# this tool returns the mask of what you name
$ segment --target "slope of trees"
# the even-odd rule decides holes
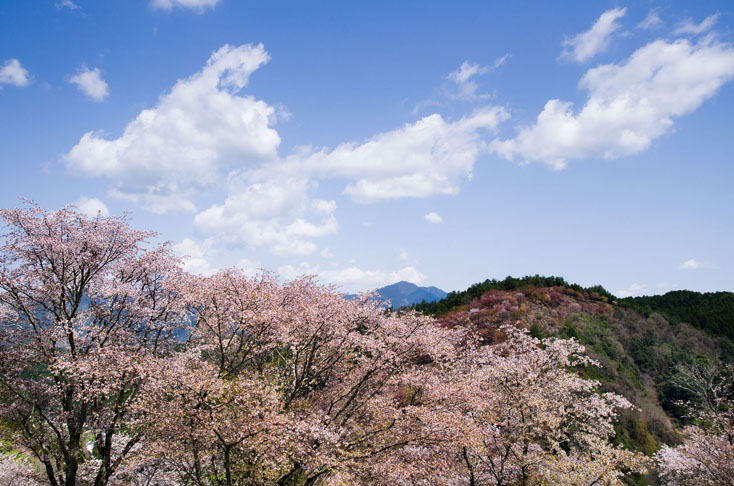
[[[570,284],[561,277],[536,275],[517,278],[509,276],[503,280],[489,279],[471,286],[464,291],[452,291],[443,299],[432,302],[424,302],[411,307],[416,310],[434,316],[439,316],[457,307],[468,304],[472,301],[479,298],[490,290],[497,290],[508,291],[521,290],[527,287],[564,287],[610,301],[616,298],[600,285],[585,288],[577,284]]]
[[[617,414],[631,405],[616,393],[598,393],[599,382],[582,378],[578,371],[593,363],[575,339],[535,338],[513,325],[501,328],[506,339],[490,344],[467,328],[439,326],[433,319],[414,312],[390,313],[366,299],[350,301],[308,278],[281,284],[269,273],[250,279],[234,268],[205,278],[186,274],[166,247],[146,243],[154,235],[132,230],[123,219],[88,218],[68,208],[53,213],[33,207],[0,211],[7,228],[0,257],[0,434],[18,453],[0,455],[0,480],[23,485],[292,485],[612,485],[651,466],[649,458],[611,443]]]
[[[621,299],[620,304],[647,315],[656,312],[662,315],[670,322],[676,324],[682,322],[690,324],[715,336],[724,336],[734,341],[734,292],[720,292],[702,293],[683,290],[669,292],[663,295],[647,296]]]
[[[493,281],[473,286],[465,293],[454,293],[455,305],[447,301],[437,303],[438,319],[444,326],[470,329],[488,343],[501,342],[504,338],[501,328],[506,324],[519,321],[536,337],[553,336],[578,340],[598,363],[583,369],[582,376],[600,381],[600,390],[624,395],[637,407],[620,411],[613,441],[630,450],[637,450],[651,456],[662,446],[668,458],[689,458],[676,462],[660,463],[661,479],[655,474],[629,484],[657,484],[661,481],[673,484],[695,484],[696,473],[685,470],[687,464],[692,468],[719,467],[729,459],[733,437],[720,434],[726,427],[710,428],[705,420],[691,418],[690,403],[703,393],[684,386],[687,370],[702,366],[719,370],[734,358],[734,346],[728,337],[706,332],[708,295],[695,293],[690,310],[681,305],[681,310],[698,313],[703,318],[694,326],[681,321],[669,322],[662,312],[644,311],[640,315],[628,301],[619,302],[600,293],[568,285],[536,286],[528,282],[557,284],[566,282],[554,277],[532,277],[525,279],[512,279],[505,283]],[[728,319],[725,305],[713,306],[720,312],[711,314],[730,326],[734,320]],[[726,303],[726,293],[716,293],[717,298]],[[700,463],[694,467],[693,458],[696,454]],[[728,402],[721,401],[723,409],[728,410]]]

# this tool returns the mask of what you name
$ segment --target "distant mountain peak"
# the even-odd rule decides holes
[[[390,285],[385,286],[375,290],[381,300],[390,301],[392,307],[395,308],[421,303],[422,301],[431,302],[445,298],[447,293],[440,289],[434,286],[422,287],[410,282],[405,281],[401,281]]]

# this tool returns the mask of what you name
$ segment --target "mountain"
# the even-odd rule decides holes
[[[393,308],[406,307],[424,302],[431,302],[445,298],[448,294],[435,286],[425,287],[420,287],[412,283],[406,281],[403,281],[377,289],[377,292],[382,300],[389,301]]]
[[[438,288],[433,286],[427,287],[420,287],[415,284],[405,281],[401,281],[375,290],[377,294],[376,299],[390,303],[393,308],[408,307],[425,303],[437,301],[446,297],[447,293]],[[348,299],[353,299],[358,298],[354,293],[343,296]]]

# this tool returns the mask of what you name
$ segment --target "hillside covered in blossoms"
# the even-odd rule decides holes
[[[310,278],[284,282],[266,272],[250,278],[234,268],[205,277],[186,273],[166,245],[152,245],[153,233],[133,230],[123,218],[89,217],[70,208],[52,212],[32,205],[0,211],[7,230],[0,252],[0,438],[0,485],[123,485],[507,485],[732,484],[732,367],[718,351],[724,344],[685,324],[675,327],[657,315],[644,318],[601,295],[559,285],[490,291],[436,318],[413,310],[390,311],[369,296],[353,301]]]

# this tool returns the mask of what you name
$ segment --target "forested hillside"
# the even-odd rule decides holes
[[[661,295],[627,298],[619,300],[621,304],[646,315],[656,312],[662,315],[673,324],[684,322],[690,324],[715,336],[724,336],[734,340],[734,292],[720,292],[702,293],[685,290],[677,290]]]
[[[520,278],[509,277],[502,281],[488,280],[474,285],[463,291],[450,293],[441,301],[418,304],[414,308],[436,317],[446,327],[471,329],[486,345],[504,340],[502,326],[515,322],[537,337],[555,336],[575,339],[587,347],[590,356],[598,362],[598,366],[587,366],[581,376],[601,381],[603,390],[618,393],[629,399],[638,409],[623,411],[617,425],[615,441],[631,449],[653,454],[664,444],[673,445],[682,442],[681,428],[691,420],[679,402],[696,399],[682,384],[688,370],[702,366],[709,370],[718,369],[734,359],[734,347],[731,337],[734,330],[733,294],[726,292],[707,294],[685,291],[671,292],[663,296],[618,300],[601,286],[586,288],[567,282],[561,277],[536,276]],[[657,477],[638,478],[640,484],[656,483]]]

